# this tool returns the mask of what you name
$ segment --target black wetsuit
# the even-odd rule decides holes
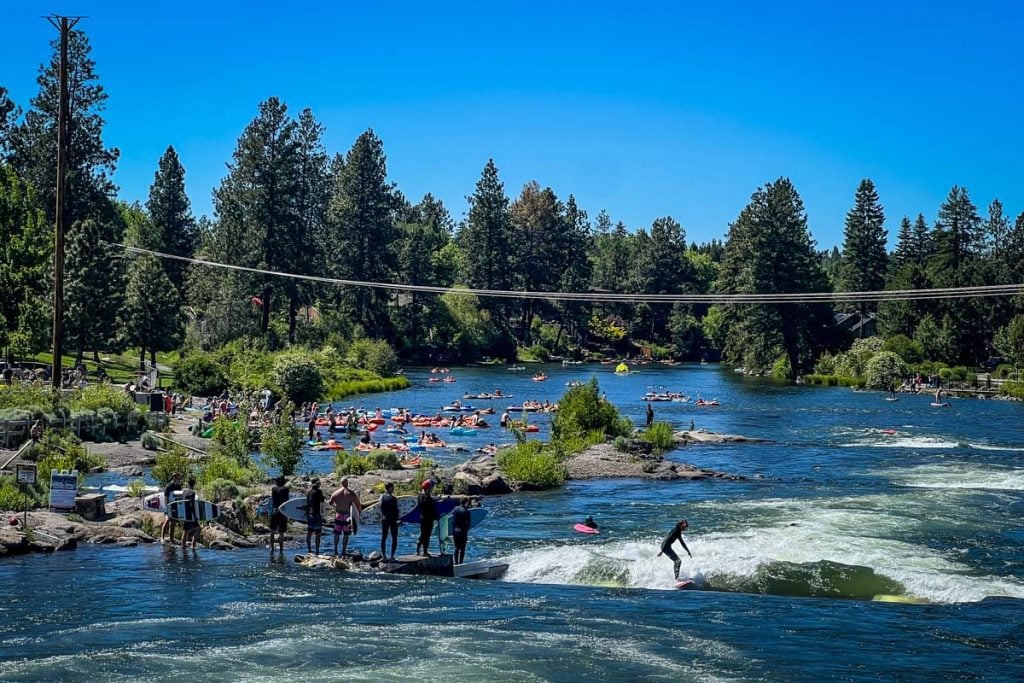
[[[169,518],[171,514],[171,506],[175,499],[174,500],[173,492],[181,489],[181,483],[176,484],[172,482],[167,484],[164,490],[164,495],[165,509]]]
[[[689,551],[682,537],[682,530],[676,524],[669,533],[663,540],[661,546],[661,553],[673,560],[675,577],[678,579],[679,570],[681,566],[681,561],[679,557],[671,547],[674,542],[678,541],[689,554]]]
[[[183,528],[187,532],[199,529],[199,523],[196,517],[193,505],[186,504],[184,507],[184,519]],[[190,502],[194,503],[196,499],[196,492],[190,488],[185,488],[181,497],[186,503]]]
[[[468,535],[471,522],[470,511],[460,504],[451,512],[451,528],[455,551],[454,562],[460,564],[464,561],[465,553],[468,542]]]
[[[420,534],[417,546],[417,552],[421,549],[424,554],[427,554],[429,550],[430,539],[434,524],[437,519],[437,514],[434,499],[427,493],[421,493],[418,497],[418,503],[420,511]]]
[[[310,490],[307,495],[306,512],[308,531],[321,532],[323,527],[322,506],[325,499],[323,491],[318,488]]]
[[[391,550],[390,557],[394,557],[397,549],[398,537],[399,509],[397,499],[392,493],[385,492],[380,499],[381,523],[381,544],[380,548],[383,556],[388,557],[385,551],[386,541],[390,533],[391,539]]]
[[[290,497],[290,492],[287,486],[276,486],[272,487],[271,498],[272,513],[270,519],[270,528],[272,532],[285,533],[287,529],[288,520],[283,514],[278,511],[279,507],[283,505]]]

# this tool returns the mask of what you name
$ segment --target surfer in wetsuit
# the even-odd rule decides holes
[[[164,490],[164,501],[166,514],[165,519],[161,527],[160,537],[160,541],[164,543],[165,537],[165,532],[168,532],[167,540],[173,541],[175,521],[171,516],[171,504],[175,501],[174,492],[181,490],[181,474],[176,472],[172,474],[171,481],[167,484]]]
[[[346,556],[349,537],[353,530],[353,523],[352,516],[353,508],[356,515],[361,514],[362,508],[357,494],[348,487],[348,478],[344,476],[341,480],[341,487],[332,493],[329,502],[335,509],[336,513],[334,523],[334,554],[338,556],[338,547],[339,537],[343,538],[342,551],[342,556]]]
[[[312,488],[307,495],[306,499],[307,543],[307,553],[313,552],[310,542],[312,537],[315,533],[316,539],[316,555],[320,555],[320,546],[323,526],[322,507],[325,498],[320,486],[320,481],[317,477],[312,480]]]
[[[433,480],[427,479],[421,485],[423,491],[418,497],[418,504],[420,511],[420,533],[416,550],[418,555],[421,551],[425,557],[430,557],[429,550],[430,540],[434,524],[438,517],[435,505],[435,500],[431,497],[431,492],[434,486]]]
[[[470,498],[464,497],[459,500],[459,505],[454,508],[451,514],[451,531],[455,548],[453,560],[455,564],[462,564],[464,561],[466,548],[468,544],[468,535],[471,524],[471,517],[468,507]]]
[[[389,481],[385,486],[385,492],[382,496],[379,503],[381,516],[381,538],[380,547],[381,555],[394,561],[396,555],[398,540],[399,508],[397,498],[393,495],[394,483]],[[384,551],[389,534],[391,538],[391,551],[389,555]]]
[[[272,554],[274,543],[274,534],[277,533],[280,550],[283,554],[283,547],[285,535],[287,531],[288,519],[281,513],[277,510],[290,498],[290,492],[287,486],[285,486],[285,477],[279,475],[275,481],[275,485],[272,489],[271,494],[270,539],[269,545]]]
[[[186,504],[184,507],[184,516],[182,540],[182,549],[185,550],[187,541],[191,541],[191,546],[194,551],[199,533],[199,522],[196,517],[194,505]],[[195,503],[197,497],[195,490],[196,481],[194,477],[189,477],[187,486],[182,492],[182,499],[188,503]]]
[[[646,427],[649,428],[652,426],[654,418],[654,411],[649,401],[646,408]]]
[[[692,559],[692,555],[682,537],[682,533],[688,529],[688,521],[684,519],[678,522],[664,539],[661,544],[661,549],[657,556],[665,555],[674,561],[674,577],[678,581],[681,564],[680,559],[671,546],[677,540]]]
[[[588,515],[582,524],[587,527],[591,529],[598,530],[598,525],[595,521],[592,516]]]

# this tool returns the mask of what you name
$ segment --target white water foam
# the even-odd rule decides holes
[[[873,431],[869,435],[865,435],[853,442],[837,444],[841,447],[901,448],[914,449],[953,449],[966,445],[956,441],[952,441],[941,437],[925,436],[910,436],[897,434],[893,435],[887,435],[879,431]]]
[[[1024,468],[1006,468],[990,466],[982,467],[965,463],[942,463],[925,465],[881,472],[896,484],[907,487],[936,489],[999,490],[1020,491],[1024,490]]]
[[[885,537],[906,528],[908,520],[888,510],[883,501],[849,500],[821,501],[767,501],[751,504],[729,504],[774,507],[772,525],[696,535],[686,538],[695,558],[683,556],[682,575],[720,586],[753,580],[759,568],[773,562],[801,564],[825,561],[871,568],[876,574],[902,583],[908,595],[940,603],[975,602],[990,596],[1024,597],[1024,584],[1012,577],[970,576],[971,567],[955,562],[932,548]],[[657,556],[658,537],[596,544],[579,544],[522,551],[509,557],[509,581],[632,587],[667,590],[674,588],[671,560]],[[876,509],[857,509],[860,504]],[[785,519],[779,522],[779,511]]]

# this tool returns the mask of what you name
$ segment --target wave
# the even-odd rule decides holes
[[[922,465],[909,468],[883,471],[895,484],[911,488],[1000,490],[1019,491],[1024,490],[1024,469],[992,466],[980,467],[976,465],[960,463]]]

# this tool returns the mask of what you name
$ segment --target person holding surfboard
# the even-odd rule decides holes
[[[191,547],[195,549],[199,533],[199,522],[195,517],[195,513],[193,505],[187,504],[184,507],[184,516],[182,540],[182,549],[184,550],[188,541],[191,541]],[[194,503],[197,497],[194,489],[196,482],[195,477],[189,477],[187,486],[182,492],[181,499],[189,503]]]
[[[173,541],[173,535],[176,521],[171,517],[171,504],[174,500],[174,492],[181,490],[181,474],[176,472],[171,475],[171,480],[164,489],[164,504],[166,515],[160,531],[160,541],[162,544],[165,540],[165,533],[167,533],[167,540]]]
[[[661,549],[658,556],[663,554],[672,559],[674,566],[674,577],[678,582],[681,565],[681,560],[671,546],[677,540],[692,559],[692,554],[689,550],[681,534],[688,529],[688,521],[684,519],[678,522],[664,539],[661,544]]]
[[[451,511],[451,524],[452,536],[455,549],[453,558],[455,564],[462,564],[464,561],[466,548],[468,544],[468,535],[471,524],[471,516],[468,509],[469,503],[469,498],[463,497],[459,500],[459,504]]]
[[[394,487],[394,482],[386,482],[385,487],[385,492],[381,497],[379,504],[381,516],[381,536],[380,549],[382,557],[388,557],[391,561],[395,561],[398,541],[398,528],[400,512],[397,498],[393,495]],[[391,552],[389,556],[385,551],[386,541],[391,535]]]
[[[321,510],[325,498],[320,486],[320,479],[315,477],[312,481],[312,487],[306,496],[307,548],[307,553],[313,553],[311,545],[311,538],[315,533],[316,541],[316,555],[320,555],[320,546],[322,534],[323,522]]]
[[[285,536],[287,531],[288,519],[277,509],[282,505],[290,498],[290,493],[289,489],[285,484],[285,476],[278,476],[275,481],[275,485],[271,491],[270,541],[269,545],[272,554],[273,552],[274,540],[275,531],[278,535],[278,540],[280,548],[282,554]]]
[[[333,492],[328,502],[335,508],[334,533],[333,549],[334,555],[338,555],[339,536],[342,540],[342,556],[346,556],[349,537],[353,530],[352,519],[352,512],[354,507],[356,517],[363,511],[357,494],[348,487],[348,478],[344,476],[341,480],[341,487]]]
[[[431,495],[434,484],[433,480],[427,479],[421,483],[422,492],[418,497],[417,503],[420,510],[420,533],[416,549],[417,555],[421,552],[425,557],[430,557],[429,546],[434,524],[438,518],[435,502]]]

